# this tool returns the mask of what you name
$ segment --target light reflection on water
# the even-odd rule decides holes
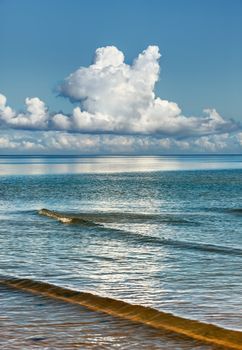
[[[173,171],[184,170],[194,170],[205,169],[209,170],[216,169],[242,169],[242,156],[238,155],[234,156],[228,156],[149,156],[130,156],[128,157],[124,156],[114,157],[110,156],[90,157],[73,157],[69,156],[57,157],[40,156],[24,157],[11,156],[7,157],[0,156],[0,175],[27,175],[84,173],[104,173],[127,172]]]
[[[146,350],[172,350],[176,349],[183,350],[216,350],[215,346],[203,344],[197,341],[184,337],[179,336],[169,332],[156,330],[147,326],[118,318],[113,317],[103,313],[92,311],[80,306],[59,301],[4,287],[0,285],[0,299],[3,301],[1,311],[0,322],[2,322],[1,327],[0,348],[9,350],[26,349],[32,350],[35,349],[77,349],[84,350],[88,349],[105,350],[119,349]]]
[[[0,273],[46,281],[62,286],[112,297],[132,303],[147,305],[188,318],[214,323],[226,328],[241,330],[241,280],[242,246],[241,231],[242,185],[241,156],[199,157],[174,157],[112,157],[82,158],[64,157],[0,158],[0,216],[1,220],[0,235]],[[37,211],[42,208],[48,208],[62,212],[88,215],[91,222],[101,221],[102,226],[64,225],[50,218],[39,216]],[[14,293],[13,304],[19,302]],[[113,338],[112,331],[107,337]],[[178,170],[197,170],[187,172]],[[209,245],[216,248],[209,250]]]

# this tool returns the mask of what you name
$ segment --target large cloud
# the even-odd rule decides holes
[[[56,127],[60,126],[64,129],[72,129],[89,132],[152,134],[157,134],[186,136],[194,134],[208,134],[224,132],[235,128],[235,123],[224,119],[213,109],[204,110],[206,115],[202,117],[185,117],[176,103],[167,101],[155,96],[154,88],[159,76],[159,65],[158,61],[160,57],[158,46],[150,46],[134,60],[132,65],[124,64],[124,54],[115,47],[108,47],[97,49],[94,63],[87,68],[82,67],[68,76],[59,88],[59,93],[73,101],[79,101],[81,106],[75,108],[71,117],[57,116],[53,118]]]
[[[218,114],[215,109],[205,109],[203,115],[199,117],[192,116],[188,117],[184,116],[176,103],[167,101],[155,96],[154,89],[159,77],[159,62],[160,54],[157,46],[150,46],[139,55],[131,65],[124,63],[124,54],[112,45],[97,49],[93,64],[87,67],[82,67],[68,76],[58,88],[59,94],[68,98],[73,102],[78,102],[79,106],[74,108],[70,115],[51,113],[39,98],[26,98],[25,102],[26,106],[26,112],[17,112],[8,106],[4,95],[0,95],[0,122],[6,127],[25,129],[48,130],[58,130],[81,133],[150,135],[158,137],[173,137],[177,139],[196,136],[203,136],[217,134],[221,134],[235,130],[239,127],[234,121],[225,119]]]

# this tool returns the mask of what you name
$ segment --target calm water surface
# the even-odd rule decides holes
[[[0,275],[5,276],[25,277],[35,280],[47,281],[54,284],[151,307],[187,318],[215,324],[228,329],[242,330],[242,176],[242,156],[236,156],[186,156],[174,157],[95,157],[90,158],[56,157],[0,157],[0,216],[1,220],[0,235]],[[64,224],[59,221],[37,214],[42,207],[60,212],[67,217],[74,216],[89,223]],[[16,304],[16,311],[6,308],[8,296],[0,300],[7,316],[19,310],[20,293],[13,293],[10,301]],[[29,299],[21,296],[21,304],[25,309]],[[164,345],[154,343],[154,349],[163,349]],[[65,322],[68,311],[62,314],[61,322]],[[70,306],[70,317],[78,317]],[[105,348],[115,348],[114,341]],[[56,303],[56,318],[60,317]],[[97,336],[96,346],[101,341]],[[181,344],[175,348],[183,349]]]

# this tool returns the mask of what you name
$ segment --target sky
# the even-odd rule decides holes
[[[145,154],[242,153],[242,117],[241,108],[242,76],[242,0],[44,0],[0,0],[0,48],[0,154]]]

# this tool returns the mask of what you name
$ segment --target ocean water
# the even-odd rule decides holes
[[[164,157],[7,157],[0,157],[0,274],[3,281],[12,277],[45,282],[60,287],[122,301],[131,304],[144,306],[190,320],[216,325],[223,329],[238,331],[242,329],[242,156],[168,156]],[[20,293],[7,292],[4,288],[4,297],[0,303],[1,308],[5,305],[6,318],[20,310],[18,297],[22,299],[21,306],[31,298]],[[206,346],[182,344],[171,345],[156,334],[150,335],[151,330],[147,327],[147,337],[152,340],[146,348],[163,349],[211,349]],[[115,348],[117,340],[110,332],[108,343],[101,343],[99,336],[88,348]],[[135,349],[132,338],[124,338],[117,348]],[[65,324],[68,310],[60,315],[56,301],[56,318]],[[109,320],[111,329],[122,331],[122,322]],[[135,338],[137,350],[147,341]],[[6,333],[4,347],[10,338],[13,350],[16,345]],[[78,336],[66,329],[66,334],[74,334],[73,339]],[[9,303],[17,307],[8,308]],[[53,301],[49,308],[54,310]],[[71,315],[74,307],[69,306]],[[44,208],[50,210],[40,212]],[[99,327],[99,333],[104,331]]]

